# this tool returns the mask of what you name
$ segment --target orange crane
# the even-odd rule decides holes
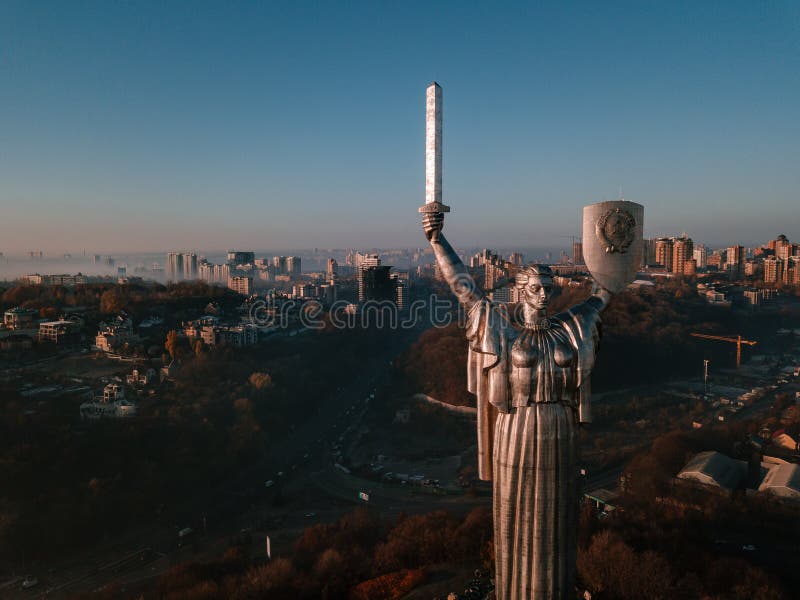
[[[758,344],[757,342],[743,339],[741,335],[737,335],[736,337],[730,337],[711,335],[693,332],[690,335],[694,337],[713,340],[729,342],[737,345],[736,364],[737,370],[740,366],[741,360],[742,343],[751,346]]]

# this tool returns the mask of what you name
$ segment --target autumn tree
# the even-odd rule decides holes
[[[123,299],[118,287],[114,287],[103,292],[101,296],[100,307],[101,313],[108,315],[117,314],[121,312],[123,308]]]
[[[645,598],[656,600],[671,597],[673,576],[668,562],[660,555],[652,551],[646,551],[640,554],[632,548],[617,534],[609,530],[604,530],[594,536],[588,549],[579,549],[577,563],[580,578],[590,591],[609,597],[631,600]]]
[[[174,359],[178,358],[179,353],[180,349],[180,337],[178,331],[172,330],[167,333],[165,348],[170,355],[171,358]]]
[[[249,378],[249,382],[256,390],[261,391],[273,387],[272,377],[268,373],[258,372],[253,372]]]
[[[455,405],[473,406],[475,402],[474,396],[466,391],[467,342],[463,330],[455,323],[444,328],[432,328],[424,332],[420,337],[398,360],[398,366],[406,377],[414,391],[427,394],[440,401]]]

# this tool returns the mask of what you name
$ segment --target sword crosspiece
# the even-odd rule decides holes
[[[442,203],[442,88],[434,81],[426,90],[426,183],[425,192],[426,202],[424,206],[419,208],[419,213],[442,213],[450,211],[450,207]]]

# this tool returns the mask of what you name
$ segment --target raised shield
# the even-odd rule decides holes
[[[634,279],[642,264],[643,246],[643,220],[644,206],[633,202],[621,200],[601,202],[583,207],[583,254],[586,265],[592,276],[599,285],[613,293],[624,290]]]

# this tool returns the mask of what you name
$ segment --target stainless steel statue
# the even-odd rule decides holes
[[[545,265],[532,265],[521,269],[515,278],[522,309],[522,324],[511,324],[506,312],[493,304],[475,285],[467,270],[442,233],[445,206],[441,204],[441,140],[427,140],[426,149],[436,149],[437,155],[427,157],[426,202],[422,224],[444,277],[467,313],[466,336],[468,340],[468,390],[477,395],[479,478],[493,481],[495,563],[497,600],[559,599],[574,598],[578,501],[577,479],[578,425],[590,421],[590,376],[598,346],[600,317],[612,294],[631,282],[642,258],[642,206],[622,201],[595,204],[584,209],[584,254],[588,265],[604,274],[597,280],[599,290],[584,302],[558,315],[548,316],[547,309],[553,290],[553,272]],[[428,135],[441,135],[441,88],[435,84],[428,88]]]

